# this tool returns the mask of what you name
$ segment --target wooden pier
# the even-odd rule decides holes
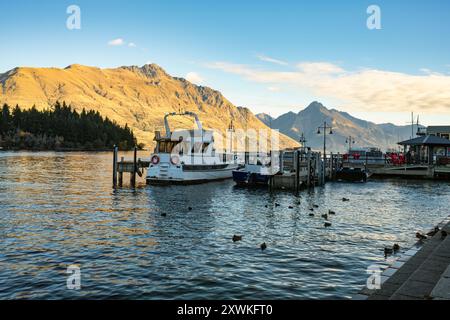
[[[431,179],[446,179],[450,178],[450,166],[427,165],[423,165],[419,164],[419,165],[388,166],[370,168],[371,172],[373,173],[374,177],[401,177],[408,178]]]
[[[328,154],[324,160],[321,153],[301,150],[296,150],[294,151],[280,151],[280,170],[278,174],[274,175],[270,178],[269,185],[270,190],[278,189],[299,191],[300,189],[323,185],[328,181],[334,180],[336,175],[336,171],[341,167],[343,159],[341,154]]]
[[[134,152],[133,161],[125,160],[123,156],[119,162],[118,159],[118,148],[119,147],[115,146],[113,152],[113,188],[116,188],[117,186],[122,187],[123,185],[123,173],[130,173],[130,186],[133,187],[136,185],[136,175],[142,177],[144,173],[144,169],[148,168],[150,164],[149,160],[145,161],[137,157],[137,147],[134,147]]]
[[[370,172],[373,178],[394,178],[392,177],[403,178],[423,179],[432,180],[450,180],[450,165],[424,164],[413,164],[395,165],[387,163],[375,164],[366,163],[364,164],[350,164],[343,161],[342,166],[348,166],[364,168]]]
[[[279,161],[280,169],[278,173],[272,176],[269,181],[269,190],[275,190],[277,189],[298,191],[303,188],[307,188],[322,185],[327,181],[334,179],[336,171],[342,164],[342,156],[338,154],[330,154],[326,160],[325,168],[321,153],[317,152],[298,150],[284,150],[279,152]],[[134,148],[134,155],[132,160],[125,160],[123,156],[119,159],[119,153],[118,148],[116,145],[113,150],[113,187],[123,187],[123,178],[124,173],[128,173],[130,177],[130,186],[134,187],[136,184],[136,174],[141,178],[144,174],[144,169],[148,169],[150,165],[150,161],[137,158],[137,147]],[[245,159],[249,159],[249,154],[245,154]]]
[[[342,154],[327,154],[324,160],[322,153],[299,149],[297,150],[285,150],[279,151],[279,164],[280,168],[278,173],[270,177],[269,184],[269,190],[291,190],[297,192],[301,189],[324,185],[327,181],[331,181],[335,180],[337,170],[343,167],[349,167],[365,169],[375,178],[390,178],[394,177],[403,178],[413,178],[437,180],[450,180],[450,165],[421,164],[399,165],[390,164],[385,161],[380,163],[371,163],[366,159],[356,163],[344,159]],[[126,160],[122,157],[118,161],[118,148],[114,146],[113,159],[113,187],[123,187],[123,174],[127,172],[130,176],[130,184],[133,188],[136,184],[136,174],[141,178],[144,174],[144,170],[150,166],[150,161],[137,158],[137,147],[134,148],[134,156],[132,160]],[[245,154],[245,159],[249,158],[249,154]]]

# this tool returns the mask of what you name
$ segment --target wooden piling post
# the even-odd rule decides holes
[[[298,150],[294,152],[295,170],[295,189],[296,195],[299,191],[300,177],[300,157],[299,152]]]
[[[322,160],[321,162],[322,156],[320,152],[316,155],[316,171],[317,175],[318,185],[321,185],[322,183],[322,173],[323,175]]]
[[[365,163],[364,167],[366,172],[367,172],[368,156],[366,152],[365,159]]]
[[[121,169],[118,174],[118,183],[119,187],[122,187],[123,185],[123,172]],[[121,157],[122,168],[123,168],[124,158],[125,157]]]
[[[113,151],[113,188],[116,188],[117,186],[117,165],[118,151],[118,147],[115,145],[114,144]]]
[[[329,180],[331,181],[333,178],[333,169],[334,161],[334,157],[333,153],[330,153],[330,163],[329,170],[330,168],[329,175]]]
[[[311,185],[311,153],[308,149],[307,158],[307,183],[308,189]]]
[[[135,145],[134,149],[133,166],[133,172],[131,173],[130,182],[130,183],[133,188],[136,184],[136,180],[137,164],[137,148]]]
[[[284,169],[284,152],[280,150],[279,159],[280,157],[280,172],[283,173]]]

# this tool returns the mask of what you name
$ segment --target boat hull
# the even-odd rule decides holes
[[[238,168],[238,165],[232,164],[225,164],[227,165],[215,166],[204,166],[200,165],[192,166],[163,166],[159,168],[154,168],[150,169],[146,179],[147,184],[152,185],[162,185],[177,184],[181,185],[194,184],[207,183],[207,182],[224,180],[232,178],[232,172]]]
[[[336,174],[336,180],[354,182],[366,182],[368,177],[366,171],[360,169],[348,168],[344,168],[342,169],[337,171]]]
[[[263,186],[267,185],[270,178],[270,176],[256,173],[252,173],[247,171],[240,170],[237,170],[233,171],[233,178],[234,182],[238,185],[245,186]]]

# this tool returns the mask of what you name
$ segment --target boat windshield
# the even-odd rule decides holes
[[[180,142],[174,141],[159,141],[158,144],[157,148],[160,153],[171,153],[173,148]]]

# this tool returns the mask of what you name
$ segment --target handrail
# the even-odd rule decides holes
[[[168,138],[170,138],[171,134],[171,133],[168,121],[168,117],[171,116],[175,116],[179,115],[180,116],[184,116],[186,115],[194,117],[196,124],[199,130],[203,130],[202,125],[198,117],[198,115],[193,112],[187,111],[185,112],[180,113],[174,112],[170,113],[166,113],[164,117],[164,122],[166,134],[167,139]]]

